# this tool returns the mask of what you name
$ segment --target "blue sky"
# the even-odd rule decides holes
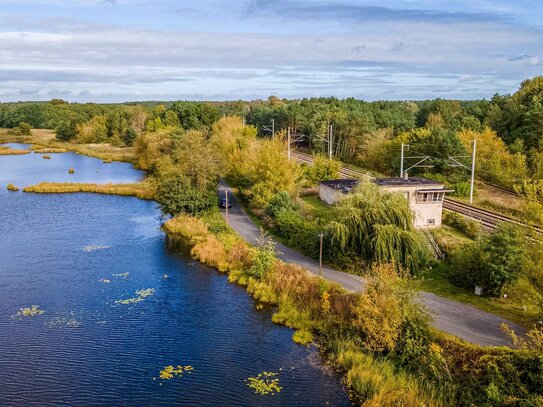
[[[289,98],[320,96],[353,97],[369,100],[427,99],[439,97],[465,99],[490,97],[495,93],[513,93],[523,79],[543,74],[543,2],[536,0],[460,0],[456,1],[424,0],[384,1],[324,0],[320,1],[286,0],[203,0],[193,1],[151,0],[28,0],[0,1],[0,101],[45,100],[58,97],[73,101],[117,102],[139,100],[229,100],[265,98],[272,94]]]

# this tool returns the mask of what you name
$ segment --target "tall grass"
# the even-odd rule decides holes
[[[340,341],[335,350],[335,362],[345,369],[345,382],[363,401],[364,406],[378,407],[385,406],[444,406],[443,395],[437,394],[437,390],[426,386],[414,377],[399,369],[389,360],[363,353],[353,341]]]
[[[0,146],[0,155],[19,155],[28,154],[32,151],[29,150],[19,149],[13,149],[7,146]]]
[[[36,185],[25,187],[22,191],[29,193],[78,193],[82,192],[104,194],[131,196],[134,196],[141,199],[150,200],[154,199],[155,190],[152,185],[145,183],[121,184],[98,184],[76,183],[52,183],[44,182]]]

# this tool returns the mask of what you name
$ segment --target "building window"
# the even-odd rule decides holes
[[[445,193],[443,192],[418,192],[417,195],[417,202],[420,203],[435,203],[442,202],[444,198]]]

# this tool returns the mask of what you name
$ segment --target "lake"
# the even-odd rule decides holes
[[[160,211],[155,202],[128,197],[87,194],[30,194],[6,191],[6,185],[11,182],[20,188],[43,181],[68,182],[126,183],[140,181],[144,174],[125,163],[105,164],[100,160],[72,153],[50,154],[52,160],[44,160],[39,153],[0,158],[0,406],[347,406],[351,404],[338,374],[324,364],[317,350],[294,344],[291,339],[293,330],[271,323],[272,310],[256,310],[254,302],[243,288],[228,283],[226,276],[194,261],[167,243],[161,225]],[[274,395],[259,395],[247,386],[246,380],[264,371],[276,372],[282,391]],[[168,380],[161,379],[158,373],[168,365],[187,367],[183,374]],[[21,308],[36,306],[45,313],[35,316],[18,315]],[[72,166],[76,174],[67,174]],[[12,147],[27,148],[24,144]]]

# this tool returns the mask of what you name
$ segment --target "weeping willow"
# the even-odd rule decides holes
[[[385,191],[372,183],[363,183],[351,194],[337,204],[334,208],[334,221],[329,225],[332,242],[338,245],[343,251],[356,253],[369,265],[377,263],[393,263],[399,267],[408,268],[414,274],[427,264],[429,257],[429,251],[422,235],[413,226],[414,215],[403,196]]]

